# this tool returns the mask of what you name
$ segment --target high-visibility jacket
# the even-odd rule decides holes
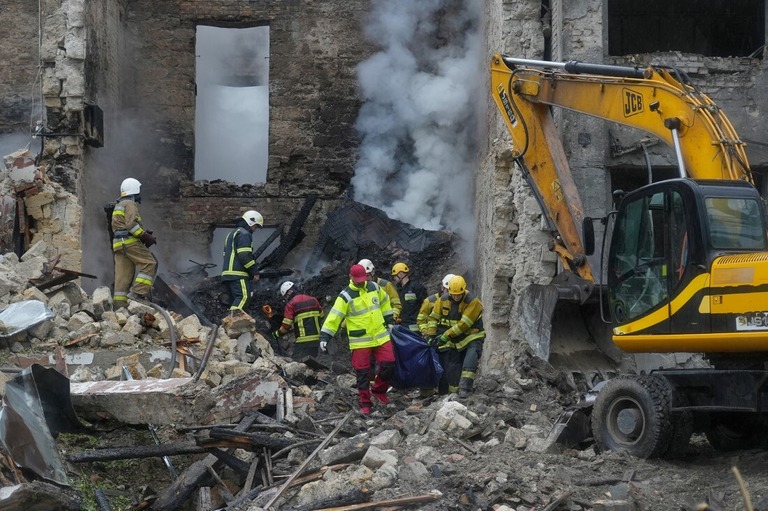
[[[438,293],[431,295],[424,299],[420,307],[417,319],[417,325],[422,336],[427,336],[429,327],[429,317],[435,302],[442,296]]]
[[[427,292],[424,286],[409,279],[404,285],[397,287],[398,292],[402,307],[400,315],[401,323],[407,326],[413,331],[420,331],[417,322],[419,314],[420,308],[427,296]]]
[[[392,323],[392,310],[389,297],[385,291],[375,283],[368,281],[358,287],[350,280],[349,285],[337,297],[321,328],[322,333],[334,336],[340,327],[344,320],[351,350],[381,346],[391,339],[387,325]]]
[[[393,283],[385,279],[381,278],[377,278],[376,283],[385,291],[389,298],[394,318],[396,319],[401,316],[402,306],[401,301],[397,289]]]
[[[113,242],[112,240],[113,251],[117,251],[121,249],[125,246],[141,242],[140,237],[145,231],[142,225],[138,205],[134,200],[133,196],[127,196],[117,200],[112,214],[111,221],[111,225],[113,233]]]
[[[479,299],[467,292],[460,301],[456,301],[447,293],[443,295],[436,302],[430,317],[430,324],[434,324],[436,328],[436,334],[440,334],[441,327],[448,327],[443,332],[448,339],[448,343],[438,346],[440,350],[449,349],[464,350],[471,342],[484,340],[485,336],[482,319],[483,306]]]
[[[289,301],[284,308],[282,325],[277,331],[278,335],[284,335],[290,331],[293,326],[296,330],[295,343],[318,341],[320,334],[320,321],[322,313],[322,306],[316,298],[305,294],[296,294]]]
[[[244,220],[238,219],[238,226],[229,233],[224,243],[223,260],[221,279],[225,281],[249,278],[252,278],[258,274],[256,267],[256,261],[253,256],[252,240],[252,236]]]

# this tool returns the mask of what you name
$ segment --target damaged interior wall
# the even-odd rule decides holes
[[[318,194],[318,201],[304,227],[308,254],[326,215],[343,198],[353,171],[356,143],[354,124],[359,104],[355,68],[368,51],[360,30],[368,4],[336,1],[305,5],[292,1],[242,5],[225,2],[163,2],[111,0],[96,2],[72,0],[62,3],[41,2],[41,28],[42,95],[46,106],[46,155],[53,163],[48,173],[68,191],[78,194],[84,211],[82,226],[83,266],[99,276],[99,283],[111,282],[112,265],[102,206],[116,198],[121,180],[130,175],[142,181],[143,218],[160,240],[155,251],[163,269],[187,269],[190,258],[203,263],[211,257],[209,245],[215,226],[229,226],[244,210],[256,208],[264,215],[266,227],[288,226],[308,194]],[[269,164],[266,183],[238,186],[225,183],[194,182],[194,134],[196,90],[195,32],[199,24],[233,29],[269,25],[270,74]],[[2,130],[29,132],[26,121],[35,98],[27,97],[34,88],[37,54],[38,13],[28,3],[12,2],[0,15],[8,16],[8,25],[20,26],[19,37],[0,43],[3,55],[16,55],[22,64],[6,58],[13,81],[2,79],[4,102]],[[103,147],[88,142],[86,121],[94,104],[103,112]],[[244,131],[240,144],[248,144],[250,134]],[[289,261],[301,269],[305,260]]]

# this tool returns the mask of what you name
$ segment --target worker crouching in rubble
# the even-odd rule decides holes
[[[320,343],[320,322],[323,310],[319,301],[314,297],[301,293],[295,282],[287,281],[280,286],[280,294],[287,302],[284,308],[282,324],[279,329],[272,334],[275,340],[293,330],[295,334],[295,341],[292,353],[292,359],[299,361],[309,356],[317,357]]]
[[[226,237],[224,245],[221,279],[228,287],[231,299],[230,309],[231,313],[244,311],[252,296],[254,289],[254,283],[259,280],[256,261],[253,255],[252,240],[252,233],[263,226],[263,216],[255,210],[249,210],[236,220],[236,227]]]
[[[148,248],[157,242],[152,233],[143,227],[138,205],[141,201],[140,189],[142,184],[134,178],[125,178],[121,184],[120,197],[115,204],[111,217],[111,226],[113,233],[112,245],[115,265],[114,308],[127,307],[130,291],[130,297],[146,300],[149,296],[157,270],[157,260]]]
[[[395,355],[387,326],[393,323],[392,310],[388,294],[377,284],[369,281],[364,267],[358,264],[351,266],[349,275],[350,279],[348,286],[337,297],[322,326],[320,337],[320,349],[325,351],[328,343],[337,332],[341,324],[345,320],[350,349],[352,353],[352,364],[356,373],[360,412],[365,415],[371,414],[371,396],[383,404],[389,404],[387,393],[389,382],[394,375]],[[372,354],[379,366],[379,370],[371,388],[369,378]]]
[[[485,336],[482,321],[482,302],[467,291],[466,282],[462,276],[457,275],[452,277],[448,285],[448,292],[436,301],[430,317],[428,332],[432,344],[437,346],[440,362],[444,370],[438,389],[439,393],[457,392],[460,398],[467,397],[472,391]]]

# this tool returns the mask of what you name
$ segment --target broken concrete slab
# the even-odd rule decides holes
[[[154,379],[127,381],[107,381],[72,383],[70,386],[73,404],[78,414],[84,419],[95,420],[108,418],[118,420],[128,424],[185,425],[199,423],[201,417],[206,416],[215,404],[214,400],[207,385],[200,382],[194,382],[192,378],[176,378],[162,380]]]

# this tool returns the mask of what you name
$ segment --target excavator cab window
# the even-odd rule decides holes
[[[729,197],[706,197],[705,202],[709,226],[710,242],[713,248],[720,250],[762,250],[766,245],[761,223],[754,220],[760,218],[760,205],[757,200]]]
[[[665,302],[668,298],[670,289],[680,282],[688,265],[688,253],[685,209],[679,193],[673,190],[662,190],[654,193],[642,194],[629,199],[622,206],[617,217],[608,264],[609,298],[613,318],[620,324],[634,319]]]

